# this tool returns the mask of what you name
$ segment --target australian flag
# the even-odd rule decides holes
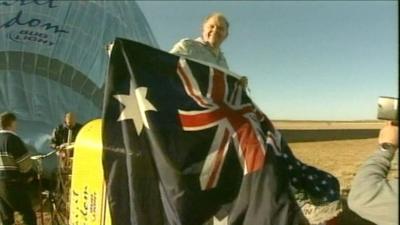
[[[113,225],[202,225],[215,215],[228,216],[229,225],[279,225],[300,224],[304,215],[295,197],[296,193],[306,188],[311,190],[317,186],[319,190],[309,191],[305,194],[319,204],[329,203],[338,199],[338,184],[336,179],[327,177],[315,168],[309,167],[296,160],[287,145],[268,119],[251,100],[236,76],[227,71],[164,52],[136,42],[122,39],[116,39],[111,55],[109,71],[106,85],[103,118],[103,161],[112,221]],[[314,178],[307,181],[308,174],[303,171],[312,171]],[[326,182],[325,186],[316,184],[322,179]],[[333,189],[336,193],[326,194]]]

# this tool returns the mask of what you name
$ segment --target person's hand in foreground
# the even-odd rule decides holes
[[[393,122],[387,122],[387,124],[382,128],[380,132],[378,141],[381,146],[384,144],[388,144],[392,145],[391,147],[395,149],[398,149],[398,137],[399,139],[398,132],[398,127],[396,124],[395,126]]]

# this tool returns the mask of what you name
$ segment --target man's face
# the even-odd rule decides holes
[[[209,18],[206,23],[203,24],[202,36],[203,40],[215,48],[219,48],[223,41],[224,41],[228,34],[228,28],[226,22],[222,17],[214,16],[210,18]]]
[[[71,128],[74,127],[76,123],[76,119],[74,114],[72,113],[68,113],[65,117],[65,124],[68,125],[66,126]]]

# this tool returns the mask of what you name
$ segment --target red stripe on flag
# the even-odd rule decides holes
[[[243,155],[244,160],[246,164],[247,171],[248,173],[257,171],[263,167],[266,156],[257,137],[257,136],[252,127],[250,123],[245,123],[237,130],[237,134]]]
[[[214,123],[224,118],[225,118],[225,116],[221,110],[217,109],[218,110],[207,112],[200,112],[197,114],[193,115],[183,114],[179,114],[180,120],[182,124],[183,127],[199,127],[206,126],[210,124]]]
[[[213,80],[212,95],[211,95],[214,102],[219,102],[217,103],[223,102],[225,94],[225,76],[221,71],[214,69],[213,70],[214,73]]]

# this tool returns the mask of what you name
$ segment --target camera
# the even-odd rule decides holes
[[[378,99],[378,109],[377,118],[381,120],[384,120],[396,122],[398,121],[398,98],[382,96],[381,95]]]

